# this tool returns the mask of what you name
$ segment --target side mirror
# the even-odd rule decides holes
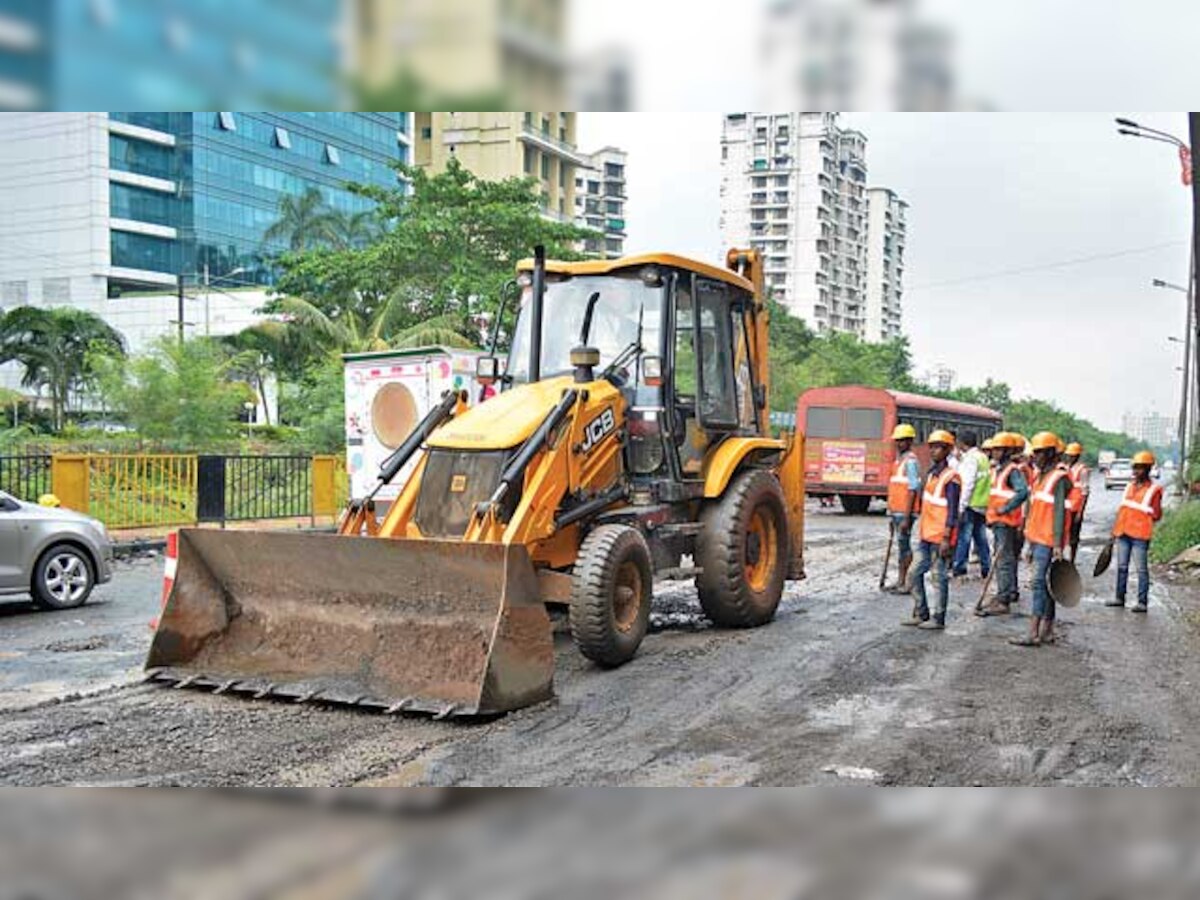
[[[500,373],[499,359],[494,356],[477,357],[476,364],[476,381],[482,385],[489,386],[495,383],[499,378]]]
[[[662,358],[657,356],[646,356],[642,358],[642,380],[647,386],[656,387],[663,385]]]

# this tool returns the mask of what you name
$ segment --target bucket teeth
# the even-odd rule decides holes
[[[238,679],[229,679],[221,684],[213,691],[214,695],[222,694],[227,692],[240,682]]]

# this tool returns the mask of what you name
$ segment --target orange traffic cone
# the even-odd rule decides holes
[[[173,531],[167,535],[164,574],[160,606],[160,612],[164,609],[173,586],[177,567],[178,543],[178,532]],[[149,622],[150,630],[156,630],[160,619],[156,617]]]

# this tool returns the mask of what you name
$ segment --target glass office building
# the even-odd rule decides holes
[[[297,112],[289,113],[208,112],[109,113],[109,192],[111,251],[110,294],[162,281],[149,273],[183,273],[197,279],[206,266],[213,279],[237,270],[238,281],[270,282],[269,258],[287,248],[286,240],[264,241],[264,234],[280,217],[280,203],[286,197],[299,197],[312,187],[319,191],[327,207],[348,217],[371,208],[373,202],[349,190],[348,182],[394,188],[401,179],[392,164],[409,161],[411,117],[408,113]]]
[[[339,72],[344,66],[338,32],[346,8],[341,0],[172,0],[0,0],[0,108],[70,110],[122,107],[192,109],[217,106],[248,108],[275,106],[325,108],[339,106]]]

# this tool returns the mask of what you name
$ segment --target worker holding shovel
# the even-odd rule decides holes
[[[909,594],[911,589],[908,578],[913,556],[911,542],[911,532],[919,506],[918,500],[921,489],[921,478],[918,458],[911,448],[917,433],[911,424],[901,423],[895,427],[891,438],[895,443],[895,462],[888,487],[888,506],[890,530],[889,540],[880,587],[884,584],[893,540],[898,542],[898,579],[889,589],[894,593]]]

